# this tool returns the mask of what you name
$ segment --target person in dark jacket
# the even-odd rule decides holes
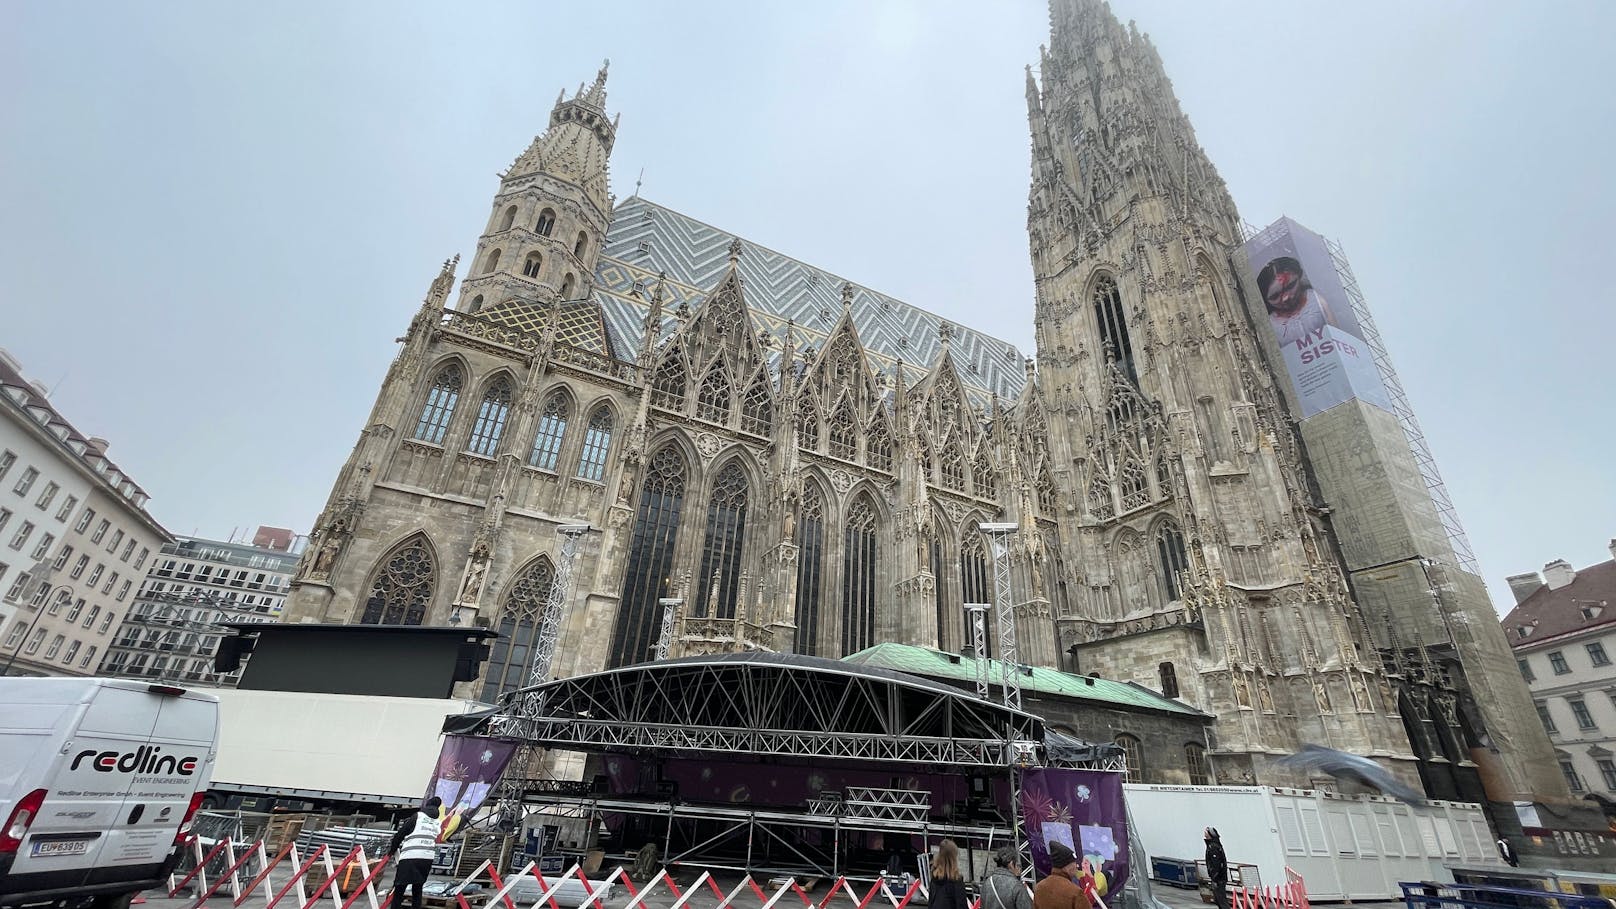
[[[388,909],[402,909],[406,890],[411,892],[413,909],[421,909],[424,885],[430,876],[432,865],[436,858],[438,841],[442,832],[441,799],[434,795],[424,801],[419,812],[412,815],[398,828],[391,841],[389,851],[397,859],[391,899]]]
[[[931,909],[968,909],[969,902],[960,868],[958,847],[951,839],[943,839],[931,867],[931,885],[928,904]]]
[[[1078,880],[1082,872],[1078,860],[1069,846],[1057,841],[1050,844],[1048,852],[1052,867],[1052,872],[1038,883],[1033,892],[1033,909],[1092,909],[1092,902]]]
[[[1032,899],[1027,887],[1020,878],[1019,856],[1014,846],[1003,846],[994,854],[995,868],[983,883],[981,909],[1032,909]]]
[[[1218,831],[1212,827],[1205,827],[1203,835],[1206,846],[1205,859],[1208,877],[1212,885],[1214,901],[1218,909],[1229,909],[1229,897],[1227,889],[1228,875],[1227,859]]]

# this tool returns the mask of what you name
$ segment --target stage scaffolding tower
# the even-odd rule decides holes
[[[991,604],[970,603],[964,605],[966,616],[972,636],[973,653],[975,658],[975,678],[978,697],[984,700],[989,699],[989,657],[986,639],[986,613]]]
[[[997,619],[1001,668],[1001,697],[1006,705],[1019,710],[1022,703],[1019,674],[1015,611],[1012,600],[1011,569],[1009,552],[1010,542],[1019,525],[1014,523],[980,523],[979,528],[989,539],[993,554],[995,612]]]

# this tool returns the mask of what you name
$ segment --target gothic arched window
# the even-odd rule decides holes
[[[796,537],[799,545],[796,587],[796,652],[818,656],[820,618],[822,594],[825,532],[825,505],[823,496],[816,487],[810,484],[804,493]]]
[[[1188,569],[1188,564],[1183,536],[1178,527],[1170,523],[1162,523],[1156,534],[1156,539],[1162,583],[1166,601],[1178,600],[1182,594],[1180,574]]]
[[[843,657],[865,649],[875,644],[875,623],[878,570],[877,519],[874,508],[867,496],[859,495],[850,509],[845,524],[843,556],[844,570],[841,632]]]
[[[1142,744],[1138,738],[1130,734],[1123,733],[1116,736],[1114,743],[1122,748],[1126,757],[1125,782],[1139,783],[1144,781],[1144,768]]]
[[[767,436],[773,432],[772,422],[773,412],[772,401],[766,379],[763,373],[759,373],[748,389],[743,399],[741,413],[741,430],[758,435]]]
[[[441,444],[452,417],[464,382],[463,372],[457,364],[452,364],[439,371],[429,391],[414,434],[414,438],[436,444]]]
[[[890,436],[885,421],[878,418],[869,426],[866,442],[866,459],[869,466],[877,470],[890,473],[893,465],[892,446]]]
[[[470,313],[474,314],[480,311],[483,305],[484,301],[483,295],[479,294],[472,299],[470,303],[469,310]]]
[[[602,482],[613,428],[613,420],[610,410],[604,404],[597,407],[589,418],[579,459],[577,474],[580,478],[596,482]]]
[[[972,479],[977,497],[996,499],[998,495],[996,474],[989,453],[989,444],[985,439],[978,449],[972,468]]]
[[[416,534],[400,544],[381,560],[371,581],[360,622],[364,624],[407,625],[422,625],[432,600],[436,573],[435,562],[424,537]]]
[[[1119,474],[1120,490],[1122,498],[1122,508],[1125,512],[1144,507],[1149,504],[1150,500],[1146,474],[1137,460],[1130,458],[1124,464]]]
[[[1197,743],[1188,743],[1184,746],[1184,750],[1190,785],[1211,785],[1211,780],[1207,765],[1204,746]]]
[[[659,631],[662,609],[657,600],[666,597],[686,483],[686,464],[678,449],[670,444],[656,452],[647,462],[641,489],[610,658],[610,666],[621,666],[649,659]]]
[[[934,606],[936,614],[936,647],[941,650],[952,650],[949,630],[954,625],[951,615],[961,610],[963,605],[954,603],[952,579],[949,578],[944,553],[944,529],[940,521],[934,517],[929,548],[930,569],[934,580]]]
[[[670,352],[657,367],[652,378],[652,404],[671,410],[682,410],[686,389],[686,373],[682,360],[676,352]]]
[[[535,229],[538,234],[547,237],[551,235],[555,224],[556,214],[554,210],[546,207],[539,215],[536,224]]]
[[[829,454],[845,460],[854,460],[857,455],[857,434],[850,401],[844,396],[832,413],[827,423]]]
[[[1114,510],[1110,485],[1102,474],[1096,473],[1090,483],[1087,496],[1090,511],[1097,520],[1110,520],[1114,515]]]
[[[1103,276],[1096,282],[1093,294],[1093,302],[1103,352],[1113,359],[1131,383],[1138,385],[1134,356],[1119,290],[1114,280],[1108,276]]]
[[[512,205],[505,210],[498,229],[502,231],[510,229],[513,225],[517,212],[517,207]]]
[[[467,452],[487,457],[494,457],[508,416],[512,393],[511,384],[507,378],[502,377],[489,386],[483,397],[473,429],[467,445]]]
[[[575,285],[575,278],[571,273],[567,273],[564,278],[559,293],[559,299],[563,300],[567,300],[571,299]]]
[[[813,398],[805,393],[799,401],[797,421],[798,443],[800,448],[817,451],[820,447],[820,428],[817,408]]]
[[[528,461],[528,465],[546,470],[555,470],[570,414],[570,406],[566,395],[558,391],[551,394],[545,402],[538,422],[537,433]]]
[[[483,275],[492,272],[498,267],[502,252],[500,248],[494,248],[486,257],[482,271]]]
[[[1040,468],[1036,486],[1038,501],[1040,509],[1045,515],[1054,516],[1056,509],[1056,494],[1054,481],[1046,461]]]
[[[539,252],[533,251],[526,256],[523,267],[523,272],[524,276],[535,278],[539,275],[542,263],[542,258]]]
[[[722,368],[715,366],[709,371],[700,388],[697,401],[697,416],[702,419],[721,424],[727,424],[731,408],[731,385]]]
[[[573,251],[575,258],[582,259],[588,247],[588,238],[586,232],[580,231],[577,235]]]
[[[497,703],[500,696],[527,685],[532,654],[543,612],[550,597],[554,571],[548,557],[541,556],[521,572],[510,585],[497,620],[497,630],[501,636],[492,642],[488,660],[484,663],[482,701],[492,704]]]
[[[980,533],[972,526],[962,531],[961,555],[960,560],[963,599],[962,612],[964,603],[991,603],[990,570],[985,543]],[[962,622],[964,647],[974,647],[974,635],[969,615],[965,614]],[[993,626],[990,609],[984,625],[984,656],[990,655]]]
[[[734,619],[738,598],[749,486],[739,462],[732,461],[718,473],[708,505],[708,515],[696,601],[690,615]]]
[[[1174,664],[1169,661],[1158,664],[1159,687],[1163,696],[1169,698],[1177,698],[1179,694],[1179,688]]]
[[[943,486],[951,490],[964,491],[965,485],[963,446],[957,437],[952,437],[943,443],[940,458],[940,478]]]

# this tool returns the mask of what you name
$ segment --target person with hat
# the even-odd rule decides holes
[[[1227,885],[1229,876],[1226,855],[1218,830],[1211,826],[1204,828],[1203,837],[1206,846],[1205,861],[1208,877],[1212,888],[1215,905],[1220,909],[1229,909],[1229,896]]]
[[[430,876],[431,867],[437,856],[437,847],[443,828],[441,813],[442,801],[438,796],[432,796],[424,801],[420,810],[403,823],[395,833],[390,844],[389,852],[397,857],[390,909],[402,909],[406,890],[410,891],[414,909],[421,909],[424,885]]]
[[[1092,902],[1077,880],[1081,872],[1077,857],[1066,844],[1057,841],[1049,844],[1048,851],[1052,867],[1051,872],[1036,885],[1033,895],[1033,909],[1092,909]]]

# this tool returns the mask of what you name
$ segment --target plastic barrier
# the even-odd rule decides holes
[[[1304,879],[1291,868],[1286,867],[1286,883],[1266,887],[1230,888],[1231,904],[1232,909],[1310,909]]]

